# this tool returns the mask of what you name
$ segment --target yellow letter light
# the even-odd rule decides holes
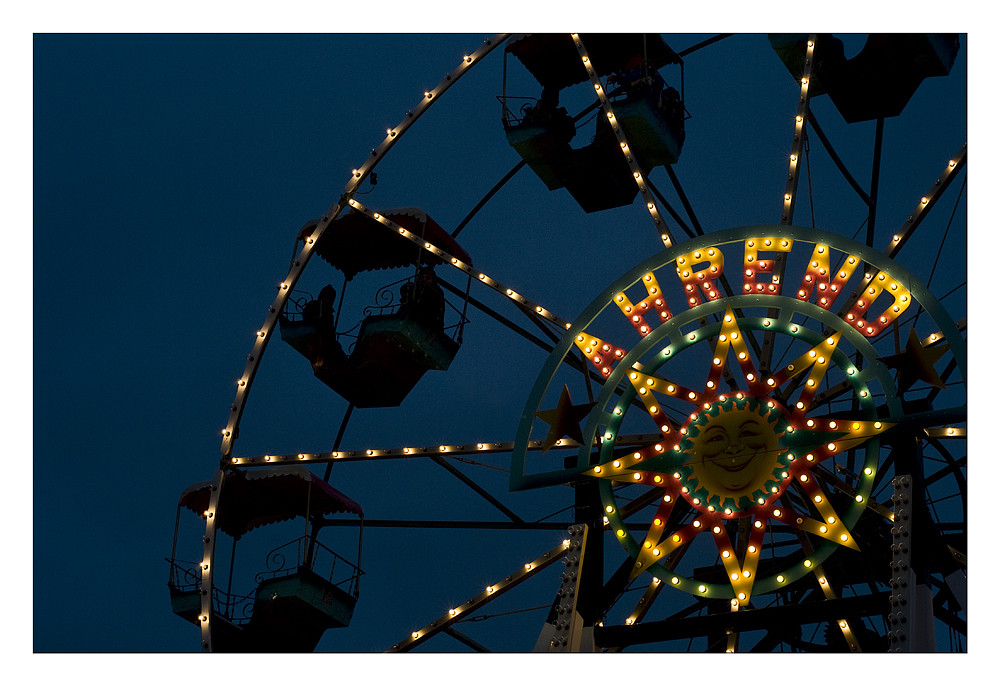
[[[761,252],[769,251],[782,252],[790,252],[793,243],[792,239],[782,239],[771,237],[748,239],[745,243],[745,253],[743,278],[744,288],[744,293],[771,294],[777,295],[781,293],[781,283],[775,282],[772,278],[770,283],[761,282],[757,281],[757,275],[761,273],[769,274],[773,272],[774,260],[763,259]]]
[[[642,337],[648,335],[657,325],[670,319],[672,315],[667,305],[665,297],[653,273],[643,275],[642,282],[648,293],[647,297],[634,305],[623,291],[614,297],[615,302]],[[645,315],[655,312],[657,316],[652,325],[646,320]]]
[[[722,251],[715,247],[709,247],[702,250],[694,251],[677,258],[677,272],[684,286],[689,308],[693,308],[703,303],[702,296],[709,301],[719,299],[723,295],[714,282],[714,278],[722,275],[723,261]]]
[[[586,332],[581,332],[574,340],[575,344],[601,373],[605,377],[609,376],[615,365],[626,355],[627,351],[598,338],[592,336]]]
[[[879,272],[865,287],[845,319],[849,324],[853,326],[866,337],[874,337],[884,330],[886,326],[899,317],[907,308],[912,300],[912,295],[904,286],[883,272]],[[892,296],[893,302],[878,316],[873,316],[867,319],[863,316],[869,307],[879,296],[883,291]]]
[[[824,309],[829,310],[843,289],[844,285],[861,261],[857,256],[849,255],[831,280],[830,257],[831,250],[828,245],[817,244],[814,249],[805,275],[796,295],[799,300],[810,301],[815,287],[817,291],[816,304]]]

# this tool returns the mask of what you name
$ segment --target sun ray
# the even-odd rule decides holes
[[[670,489],[668,484],[676,484],[678,480],[674,474],[664,469],[671,467],[667,460],[653,460],[649,458],[668,457],[668,452],[664,443],[660,442],[643,448],[629,455],[619,457],[596,466],[588,471],[588,475],[594,476],[614,482],[651,485]]]
[[[808,351],[777,373],[768,378],[766,382],[767,386],[776,389],[793,377],[797,376],[807,369],[810,370],[804,386],[794,406],[794,417],[799,418],[803,417],[808,413],[812,400],[819,388],[820,384],[828,369],[834,353],[841,337],[841,332],[836,332]]]
[[[653,391],[697,405],[702,404],[713,398],[715,394],[700,393],[668,379],[634,370],[629,372],[628,377],[647,410],[658,425],[662,423],[663,411],[653,395]]]
[[[895,426],[892,422],[846,419],[810,418],[805,420],[804,425],[800,430],[789,432],[785,439],[785,444],[792,452],[792,462],[802,457],[805,461],[793,466],[793,470],[797,471],[822,462],[831,458],[840,453],[859,446]]]
[[[795,482],[809,497],[812,504],[820,515],[821,519],[803,518],[802,524],[795,524],[798,528],[856,550],[860,549],[850,532],[844,524],[842,519],[834,509],[827,494],[818,480],[809,474],[802,473]]]
[[[763,546],[765,531],[765,526],[753,526],[750,530],[750,534],[746,550],[746,554],[742,564],[742,572],[745,576],[748,571],[752,574],[749,578],[754,579],[757,572],[757,568]],[[754,513],[754,523],[761,521],[758,514]],[[749,602],[749,596],[746,601]]]
[[[630,575],[630,581],[636,578],[654,564],[686,542],[691,540],[711,526],[714,518],[710,515],[703,515],[663,538],[658,537],[662,533],[662,529],[651,528],[641,546],[634,565]]]
[[[646,548],[645,543],[649,542],[653,546],[658,545],[663,538],[665,528],[677,499],[668,495],[660,500],[654,518],[643,542],[643,548]]]
[[[638,623],[642,620],[651,607],[654,600],[662,590],[664,585],[658,577],[654,577],[648,586],[647,589],[625,621],[627,625]],[[615,652],[620,651],[619,647]],[[614,651],[609,648],[609,652]]]
[[[735,353],[751,394],[758,395],[765,391],[760,375],[750,356],[745,340],[745,336],[739,328],[734,311],[731,307],[727,307],[724,315],[721,329],[715,347],[715,353],[706,383],[705,395],[713,395],[718,393],[718,385],[730,348]]]
[[[721,561],[732,586],[736,597],[740,605],[746,605],[749,601],[754,580],[754,574],[751,567],[745,567],[740,564],[735,550],[730,541],[726,528],[719,523],[712,527],[714,541],[718,549]]]

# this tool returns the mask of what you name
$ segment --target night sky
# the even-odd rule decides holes
[[[35,35],[33,42],[33,360],[33,651],[45,653],[194,652],[200,647],[197,629],[172,614],[166,585],[177,498],[187,485],[211,478],[218,464],[220,437],[248,351],[289,265],[297,230],[337,200],[353,168],[447,71],[480,45],[485,35]],[[778,222],[798,87],[762,35],[738,35],[686,58],[687,141],[676,171],[705,230]],[[549,192],[526,168],[488,203],[458,238],[477,267],[571,320],[602,287],[660,248],[642,204],[586,215],[564,190]],[[558,543],[561,531],[520,532],[370,528],[365,530],[362,593],[351,628],[326,632],[320,651],[380,652],[451,607]],[[344,450],[513,440],[522,406],[546,354],[479,312],[472,312],[462,348],[448,372],[429,372],[399,408],[356,410],[344,437]],[[498,49],[448,92],[378,166],[378,185],[360,200],[377,209],[417,205],[450,230],[520,158],[506,143],[500,121],[502,49]],[[887,120],[876,246],[881,248],[967,137],[966,85],[970,51],[965,37],[951,76],[926,80],[901,117]],[[256,378],[235,455],[330,451],[347,403],[313,377],[306,361],[275,336]],[[497,519],[503,517],[439,466],[421,460],[336,465],[331,483],[354,499],[372,519]],[[851,236],[865,214],[815,141],[812,175],[818,225]],[[506,455],[458,466],[526,518],[544,516],[572,504],[568,488],[507,494]],[[873,124],[846,125],[825,96],[813,108],[847,165],[868,185]],[[496,651],[530,651],[545,615],[540,609],[462,628]],[[966,280],[966,190],[930,289],[940,297]],[[905,248],[899,260],[924,282],[961,183],[955,183],[923,235]],[[541,575],[497,611],[547,605],[559,581]],[[404,275],[381,272],[352,281],[347,305],[356,319],[377,288]],[[318,258],[311,263],[298,287],[314,293],[328,281],[340,289],[340,275]],[[178,557],[200,556],[201,521],[185,510]],[[501,298],[484,290],[476,295],[530,330],[534,326]],[[955,320],[966,316],[968,288],[961,287],[944,301]],[[440,635],[425,646],[429,652],[467,650],[453,638]],[[675,51],[694,45],[711,34],[666,35]],[[508,91],[537,97],[538,86],[521,72]],[[331,531],[332,544],[353,553],[352,530]],[[274,533],[274,545],[301,534],[298,523]],[[650,176],[665,194],[671,186],[662,167]],[[802,204],[795,223],[808,223],[808,209]],[[858,36],[847,38],[848,52],[864,43]]]

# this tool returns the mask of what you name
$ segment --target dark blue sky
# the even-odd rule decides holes
[[[34,40],[34,553],[33,650],[44,652],[165,652],[198,650],[197,630],[171,614],[166,582],[177,497],[188,484],[211,478],[220,456],[219,439],[244,361],[287,267],[298,228],[337,200],[351,171],[437,80],[482,42],[482,35],[170,36],[37,35]],[[707,232],[737,225],[778,223],[797,87],[762,35],[734,37],[690,56],[686,62],[687,142],[676,171]],[[460,240],[478,267],[571,320],[606,283],[660,248],[641,205],[586,216],[564,191],[549,192],[524,169],[463,232]],[[366,529],[363,591],[352,628],[328,632],[319,649],[378,652],[557,543],[561,533]],[[513,440],[521,409],[545,354],[478,313],[450,371],[429,373],[400,408],[356,411],[344,439],[345,449]],[[502,55],[498,49],[416,124],[379,168],[377,189],[360,199],[374,208],[418,205],[450,229],[519,158],[505,141],[499,118]],[[887,121],[877,244],[881,248],[966,138],[967,43],[965,39],[951,76],[926,81],[902,117]],[[347,403],[312,378],[306,361],[274,339],[255,384],[235,454],[329,451]],[[342,465],[332,483],[363,505],[369,518],[492,518],[491,508],[436,464],[397,461],[372,465]],[[850,236],[865,216],[814,141],[817,224]],[[825,97],[814,108],[845,161],[867,186],[873,126],[846,125]],[[506,495],[506,473],[479,465],[460,466],[527,516],[540,516],[571,504],[566,489]],[[966,279],[965,204],[963,200],[931,289],[940,296]],[[900,260],[925,282],[949,211],[940,208],[926,234],[905,248]],[[499,649],[529,650],[535,639],[494,620],[467,632]],[[509,609],[548,604],[557,582],[541,578]],[[340,279],[326,263],[313,261],[300,285],[312,290]],[[189,556],[200,555],[199,522],[187,512]],[[956,319],[966,315],[964,287],[944,301]],[[679,51],[706,37],[692,34],[666,38]],[[462,650],[460,643],[442,635],[430,650]],[[381,277],[352,283],[354,294],[377,285]],[[666,193],[670,182],[661,168],[650,177]],[[537,85],[524,80],[523,94],[536,96]]]

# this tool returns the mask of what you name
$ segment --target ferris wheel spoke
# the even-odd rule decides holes
[[[817,117],[813,111],[809,110],[806,115],[810,128],[816,135],[827,152],[833,162],[844,178],[869,209],[873,206],[873,200],[855,179],[845,165],[832,144],[820,126]]]
[[[452,238],[456,238],[488,201],[513,178],[516,173],[528,163],[523,159],[515,164],[509,172],[497,182],[459,223],[451,233]]]
[[[550,326],[546,326],[549,322],[540,318],[535,312],[520,303],[517,303],[518,308],[544,335],[548,337],[553,344],[558,343],[560,339],[559,335],[555,334]]]
[[[482,312],[535,345],[549,353],[553,351],[553,346],[534,335],[508,318],[482,302],[473,296],[469,295],[468,300],[469,304]],[[465,292],[453,285],[442,279],[438,279],[438,283],[454,294],[464,298]]]
[[[472,490],[479,495],[512,521],[523,524],[526,521],[520,517],[476,482],[450,463],[439,456],[432,456],[431,459],[437,464],[453,475]]]
[[[288,453],[233,457],[231,463],[239,467],[271,468],[289,464],[308,464],[333,462],[381,461],[393,459],[406,459],[430,457],[458,457],[470,455],[509,454],[514,449],[515,441],[483,442],[464,444],[446,444],[435,446],[418,447],[414,446],[332,451],[316,453]],[[659,434],[622,434],[615,439],[618,443],[631,449],[642,448],[659,439]],[[575,440],[563,437],[556,442],[558,447],[577,448],[581,445]],[[543,440],[531,440],[526,447],[529,451],[541,451],[545,449]],[[595,438],[594,445],[600,445],[600,440]]]
[[[702,233],[699,228],[697,233],[690,228],[679,214],[666,200],[650,179],[647,178],[647,184],[655,197],[666,210],[682,230],[691,238]],[[669,170],[670,166],[665,167]]]
[[[908,217],[894,235],[887,246],[882,252],[890,258],[895,258],[901,249],[912,236],[914,232],[950,185],[957,171],[964,167],[966,160],[967,144],[963,144],[959,151],[948,161],[943,172],[937,178],[925,195],[921,197]]]
[[[928,276],[926,285],[929,288],[934,276],[942,254],[944,247],[947,242],[947,236],[953,224],[955,216],[959,208],[961,201],[964,196],[967,183],[967,174],[963,176],[962,185],[958,193],[949,219],[944,231],[930,272]]]
[[[691,222],[693,228],[696,235],[704,235],[704,231],[688,198],[672,165],[666,165],[665,169],[667,173],[675,192],[680,200]]]
[[[922,222],[928,212],[936,203],[953,178],[956,171],[964,166],[967,145],[963,144],[960,150],[946,165],[945,169],[925,195],[920,198],[916,206],[901,227],[892,237],[882,253],[890,259],[895,258],[903,246],[912,236],[916,229]],[[839,316],[843,317],[854,307],[854,303],[864,291],[875,281],[876,276],[875,269],[867,273],[851,295],[846,301],[839,312]]]
[[[619,124],[613,110],[609,99],[585,47],[578,34],[570,34],[575,46],[579,54],[584,67],[599,99],[610,126],[618,141],[625,159],[632,171],[633,177],[660,238],[666,248],[670,248],[674,244],[675,240],[656,204],[646,182],[646,175],[639,165],[632,152],[624,130]]]
[[[451,293],[468,299],[469,304],[548,353],[552,352],[554,348],[549,342],[544,341],[487,305],[444,280],[439,278],[438,283]],[[603,380],[591,369],[585,364],[574,358],[567,357],[565,363],[593,380],[599,382]],[[541,325],[543,321],[532,312],[518,304],[519,309],[527,315],[553,340],[557,340],[551,330]]]
[[[873,247],[875,240],[875,227],[878,199],[878,191],[881,168],[881,159],[885,118],[880,116],[876,120],[876,125],[873,146],[869,201],[868,205],[869,209],[866,227],[866,246]]]
[[[809,109],[810,83],[814,66],[814,53],[816,45],[816,34],[811,34],[807,43],[803,72],[800,81],[800,89],[793,136],[792,148],[789,158],[789,165],[782,207],[780,226],[792,225],[798,184],[800,162],[805,141],[804,130],[806,119]],[[775,332],[766,332],[763,337],[762,351],[758,359],[761,372],[765,374],[770,373]],[[783,281],[786,260],[784,252],[778,252],[774,260],[772,274],[779,282]],[[777,317],[777,310],[769,309],[766,316]]]
[[[471,277],[475,277],[482,283],[507,297],[520,306],[532,309],[541,317],[561,329],[569,329],[572,325],[570,321],[559,316],[510,288],[483,272],[475,270],[472,265],[454,256],[415,233],[410,231],[388,218],[352,198],[348,202],[351,208],[364,214],[417,245],[425,251]]]
[[[481,644],[456,630],[452,625],[442,630],[443,632],[459,641],[461,643],[472,649],[478,653],[486,653],[493,652]]]

